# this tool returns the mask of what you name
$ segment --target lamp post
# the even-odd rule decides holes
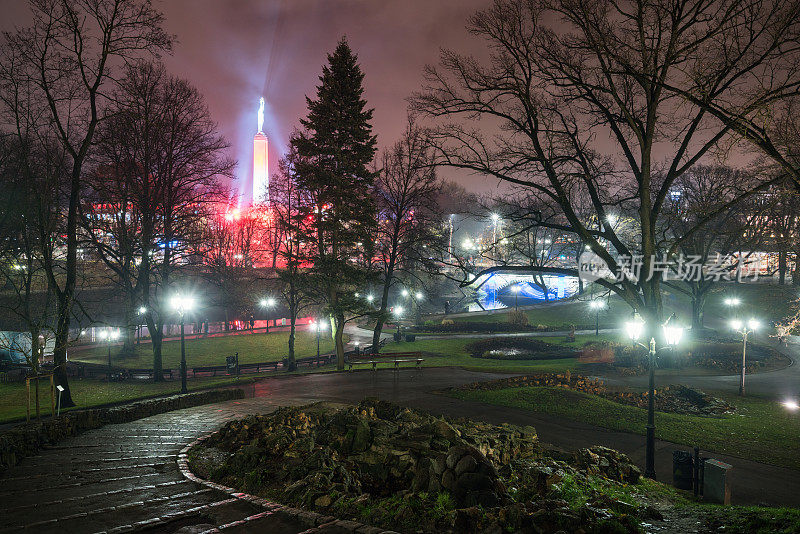
[[[325,329],[325,324],[321,320],[317,319],[313,324],[314,324],[316,331],[317,353],[317,358],[320,359],[320,341],[321,331]]]
[[[140,344],[142,325],[141,320],[140,318],[137,322],[137,345]],[[140,306],[137,312],[138,316],[142,316],[147,313],[147,308],[144,306]]]
[[[268,310],[273,308],[276,304],[276,300],[271,297],[267,297],[269,298],[264,298],[259,301],[260,306],[265,309],[266,321],[266,333],[269,333],[269,314]]]
[[[187,383],[187,370],[185,354],[185,335],[184,337],[185,314],[194,308],[194,297],[179,294],[172,297],[171,302],[171,306],[178,314],[180,318],[181,355],[180,369],[181,381],[181,393],[184,394],[188,392]]]
[[[102,330],[98,333],[98,337],[103,341],[107,342],[107,347],[108,349],[107,354],[108,366],[107,379],[110,383],[111,379],[112,370],[111,349],[111,345],[115,340],[119,338],[119,331],[111,328],[106,329]]]
[[[393,312],[396,318],[397,324],[397,332],[398,336],[401,335],[401,319],[404,312],[404,310],[402,306],[396,306],[393,308]]]
[[[521,290],[521,285],[517,284],[512,287],[512,291],[514,294],[515,300],[514,298],[515,306],[515,311],[518,311],[518,295]]]
[[[649,366],[648,411],[648,419],[646,429],[646,457],[645,476],[655,480],[656,476],[654,463],[655,449],[655,428],[654,415],[655,407],[654,403],[655,389],[655,369],[657,352],[655,338],[652,336],[647,346],[638,341],[644,332],[645,324],[637,314],[634,319],[625,325],[627,334],[633,342],[648,350]],[[683,334],[683,327],[670,324],[673,315],[663,326],[664,339],[669,347],[673,347],[678,344]]]
[[[759,324],[755,319],[751,318],[746,323],[738,319],[734,319],[730,323],[731,328],[741,334],[743,342],[742,349],[742,359],[740,380],[739,389],[739,395],[744,397],[745,393],[746,356],[746,352],[747,342],[749,334],[754,332],[758,328]]]
[[[606,307],[606,303],[601,300],[591,300],[590,303],[590,308],[595,310],[596,322],[596,331],[595,333],[596,337],[599,336],[599,316],[600,310]]]

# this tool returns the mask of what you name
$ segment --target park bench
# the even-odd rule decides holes
[[[131,369],[127,369],[127,373],[129,377],[134,378],[145,378],[152,379],[154,376],[154,370],[147,368],[135,368]],[[163,369],[162,372],[165,378],[173,379],[173,369]]]
[[[197,375],[197,373],[212,373],[212,376],[216,376],[217,372],[224,372],[228,369],[226,365],[218,365],[214,366],[198,366],[192,368],[192,375],[193,377]]]
[[[394,370],[399,372],[400,363],[414,363],[416,369],[420,370],[423,360],[421,352],[396,352],[394,353],[372,354],[356,358],[351,358],[348,363],[349,367],[349,371],[353,371],[354,366],[359,365],[371,365],[373,371],[377,371],[377,364],[382,363],[394,363]]]
[[[277,371],[280,364],[282,363],[278,361],[271,361],[271,362],[241,363],[239,364],[239,368],[240,372],[251,371],[259,372],[263,369],[271,368],[272,370]]]

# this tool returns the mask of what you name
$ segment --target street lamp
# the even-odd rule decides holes
[[[395,315],[397,323],[397,335],[401,334],[401,319],[403,315],[405,309],[401,306],[395,306],[393,309],[393,314]]]
[[[187,372],[185,354],[185,339],[184,334],[185,314],[191,311],[195,306],[194,297],[187,295],[178,294],[173,296],[170,302],[171,306],[178,314],[180,319],[181,353],[180,371],[181,379],[181,394],[188,393],[187,382]]]
[[[317,358],[319,361],[320,355],[320,339],[321,331],[326,328],[326,324],[318,319],[313,324],[316,330],[317,352]]]
[[[731,328],[741,334],[743,339],[742,358],[742,364],[739,388],[739,395],[744,397],[745,393],[746,354],[746,350],[748,335],[754,332],[759,327],[759,323],[755,319],[751,318],[746,323],[738,319],[734,319],[730,323]]]
[[[599,300],[591,300],[590,303],[590,308],[595,310],[596,320],[596,331],[595,335],[599,337],[599,316],[600,310],[606,307],[605,301]]]
[[[141,319],[137,321],[137,345],[140,343],[142,327]],[[141,316],[145,315],[148,309],[144,306],[140,306],[137,312],[138,315]]]
[[[276,300],[271,297],[261,299],[259,303],[261,307],[265,309],[265,313],[267,314],[266,325],[266,333],[269,333],[269,319],[268,310],[272,308],[276,305]]]
[[[409,296],[409,292],[408,290],[404,288],[401,292],[401,295],[405,298],[407,298]]]
[[[108,358],[108,368],[107,379],[110,383],[111,379],[112,370],[111,351],[111,345],[118,339],[120,335],[119,331],[111,328],[106,329],[102,330],[98,333],[98,337],[103,341],[107,341],[108,347],[107,360]]]
[[[729,307],[735,307],[740,305],[741,304],[741,300],[739,298],[735,297],[732,297],[724,299],[724,304]]]
[[[631,341],[648,350],[649,362],[648,418],[646,429],[646,459],[645,476],[652,479],[656,478],[654,462],[655,450],[655,430],[654,415],[655,407],[654,403],[655,391],[655,368],[657,352],[655,338],[651,337],[648,346],[638,342],[645,330],[645,324],[637,314],[632,321],[626,323],[625,329]],[[668,347],[673,348],[677,345],[682,337],[684,328],[670,323],[674,315],[663,325],[663,335]]]
[[[521,285],[517,284],[512,287],[512,291],[514,294],[515,300],[514,298],[515,304],[515,311],[518,311],[518,295],[521,290]]]

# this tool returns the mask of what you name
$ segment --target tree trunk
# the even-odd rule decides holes
[[[337,313],[334,318],[334,340],[337,359],[337,370],[344,370],[345,365],[344,356],[343,334],[344,324],[344,315],[341,313]]]
[[[787,265],[787,255],[786,251],[779,251],[779,266],[778,264],[779,271],[779,284],[784,286],[786,277]]]
[[[702,330],[704,327],[704,315],[705,293],[700,294],[692,294],[692,330]]]
[[[388,299],[391,282],[391,276],[385,280],[381,297],[381,304],[380,311],[373,330],[372,353],[377,353],[379,350],[381,336],[386,317],[388,306]]]
[[[55,385],[61,385],[64,389],[61,398],[61,407],[72,407],[76,405],[72,399],[66,371],[66,355],[69,339],[70,306],[65,302],[66,298],[62,295],[58,300],[58,313],[54,352],[53,356],[54,364],[54,373]]]
[[[295,336],[296,314],[292,313],[290,320],[290,332],[288,342],[287,370],[292,371],[296,370],[295,355]]]
[[[800,286],[800,253],[796,252],[794,254],[794,264],[792,272],[792,284],[795,286]]]

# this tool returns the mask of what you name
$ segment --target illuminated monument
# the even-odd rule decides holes
[[[263,132],[264,110],[265,102],[263,96],[260,100],[260,106],[258,112],[258,132],[255,134],[253,142],[253,205],[260,204],[267,204],[269,200],[268,183],[268,141],[266,136]]]

